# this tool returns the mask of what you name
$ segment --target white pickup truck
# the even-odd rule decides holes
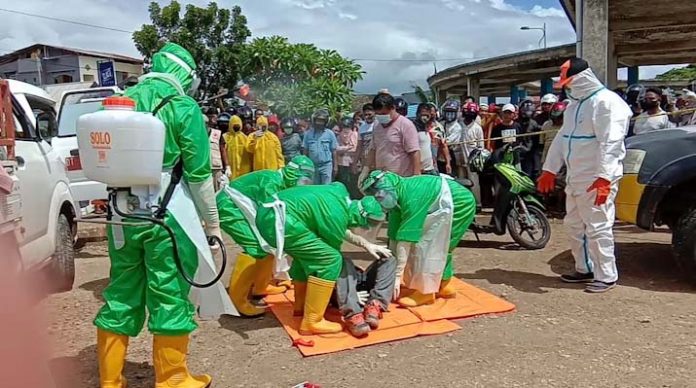
[[[19,81],[7,80],[11,94],[11,101],[15,132],[15,151],[16,175],[18,179],[21,204],[21,216],[19,241],[22,264],[25,269],[44,269],[49,275],[52,290],[59,291],[72,289],[75,274],[73,245],[76,231],[74,202],[66,173],[65,162],[50,144],[50,134],[56,127],[55,101],[42,89]]]

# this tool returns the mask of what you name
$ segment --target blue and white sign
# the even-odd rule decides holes
[[[114,65],[113,61],[104,61],[98,63],[99,80],[100,86],[116,86],[116,81]]]

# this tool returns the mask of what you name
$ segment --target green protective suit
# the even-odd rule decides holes
[[[388,236],[390,240],[417,243],[423,234],[423,226],[430,209],[440,195],[442,178],[438,176],[423,175],[404,178],[392,173],[386,173],[377,187],[395,190],[398,203],[398,206],[389,211]],[[454,209],[448,256],[442,279],[447,281],[453,276],[452,253],[473,221],[476,211],[476,205],[475,198],[472,192],[454,180],[448,178],[447,183],[451,191]],[[374,171],[366,181],[367,185],[369,179],[375,175]]]
[[[122,226],[125,245],[119,247],[114,241],[114,228],[109,225],[108,232],[111,267],[109,284],[103,292],[105,303],[98,313],[93,324],[100,328],[120,335],[137,336],[141,330],[145,320],[146,307],[149,313],[148,329],[154,334],[174,336],[187,334],[196,329],[197,325],[194,319],[195,309],[189,300],[190,286],[178,272],[173,257],[172,244],[166,231],[158,226],[148,224],[144,226]],[[189,184],[197,184],[209,180],[211,176],[210,159],[210,147],[206,128],[200,108],[194,99],[184,94],[193,81],[192,74],[173,59],[172,55],[195,70],[195,63],[191,55],[184,49],[176,44],[169,43],[153,56],[152,73],[144,76],[138,84],[128,89],[125,94],[136,101],[136,111],[152,112],[164,98],[171,95],[176,96],[158,112],[157,116],[166,126],[166,135],[163,165],[165,170],[172,169],[179,159],[183,158],[183,180]],[[179,255],[188,274],[194,274],[199,263],[196,248],[173,217],[168,214],[164,220],[174,231],[178,243]]]
[[[342,183],[335,183],[328,185],[317,185],[296,187],[279,192],[276,196],[286,205],[285,241],[284,252],[291,256],[293,260],[289,273],[293,280],[304,282],[311,276],[330,281],[335,281],[341,272],[343,260],[340,250],[346,232],[349,228],[365,226],[373,213],[381,213],[381,208],[360,205],[364,202],[350,200],[348,191]],[[272,208],[260,207],[257,216],[257,226],[264,239],[272,245],[276,245],[275,214]],[[375,214],[376,219],[380,216]]]
[[[311,180],[314,168],[313,162],[306,156],[301,155],[293,158],[288,165],[278,170],[261,170],[246,174],[230,182],[229,186],[253,201],[255,205],[271,200],[273,195],[284,189],[296,186],[298,181],[302,176]],[[223,231],[233,238],[236,243],[241,246],[245,253],[257,259],[264,259],[268,254],[262,248],[243,213],[223,188],[218,194],[216,198],[220,219],[220,224]]]

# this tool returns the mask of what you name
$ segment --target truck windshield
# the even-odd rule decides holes
[[[101,108],[102,100],[116,93],[110,89],[108,90],[84,91],[71,93],[67,93],[63,98],[60,109],[58,124],[58,136],[61,137],[75,136],[77,120],[81,115],[98,111]]]

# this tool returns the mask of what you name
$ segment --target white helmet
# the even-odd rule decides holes
[[[547,94],[542,97],[541,102],[542,104],[546,103],[550,104],[554,104],[559,101],[558,100],[557,96],[551,93]]]

